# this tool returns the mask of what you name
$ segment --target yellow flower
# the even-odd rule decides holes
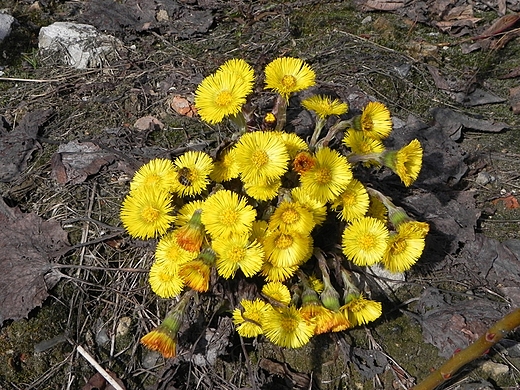
[[[214,166],[212,171],[210,174],[210,178],[216,182],[219,183],[233,179],[239,177],[239,168],[236,159],[236,150],[233,148],[228,148],[219,154],[217,161],[214,162]]]
[[[274,60],[265,67],[265,77],[266,89],[272,89],[286,99],[287,101],[291,93],[300,91],[315,85],[315,73],[310,66],[300,59],[289,57],[282,57]]]
[[[245,84],[252,91],[254,84],[254,70],[245,60],[241,59],[230,59],[220,66],[216,73],[223,72],[229,74],[239,83]]]
[[[156,261],[151,266],[149,274],[149,282],[153,292],[162,298],[172,298],[180,294],[184,287],[184,281],[179,274],[179,267],[171,263]]]
[[[382,221],[369,217],[363,217],[352,222],[344,231],[342,239],[342,245],[343,253],[355,264],[361,266],[373,265],[381,260],[386,249],[389,235],[388,230]]]
[[[288,232],[295,231],[302,234],[309,234],[314,227],[314,219],[311,211],[298,202],[283,200],[277,207],[271,216],[269,222],[269,228],[273,231],[278,229],[282,232]]]
[[[195,93],[195,105],[199,114],[204,121],[213,124],[220,123],[226,116],[233,116],[239,113],[242,107],[246,102],[246,97],[252,90],[252,84],[244,82],[237,78],[234,72],[225,71],[219,71],[205,78],[198,86]]]
[[[236,156],[237,162],[243,181],[252,183],[262,181],[278,179],[286,172],[288,164],[289,156],[284,143],[280,137],[274,132],[257,131],[244,134],[236,144]]]
[[[272,282],[277,281],[282,282],[288,279],[294,275],[299,268],[299,265],[291,266],[275,266],[270,262],[266,260],[263,264],[261,270],[261,275],[265,277],[266,280]]]
[[[281,179],[277,178],[275,179],[262,181],[262,180],[257,181],[253,182],[244,182],[244,189],[247,195],[259,201],[267,201],[273,199],[278,195],[278,191],[281,187],[282,183]]]
[[[384,164],[393,170],[407,187],[411,185],[417,178],[420,172],[422,164],[423,150],[420,143],[416,138],[407,145],[397,151],[389,151],[384,154]]]
[[[209,182],[209,176],[213,168],[213,162],[210,156],[201,151],[189,151],[175,159],[174,163],[176,170],[176,179],[173,186],[173,191],[177,193],[181,196],[191,196],[199,194],[205,189]]]
[[[227,279],[234,276],[239,267],[246,277],[251,277],[260,271],[265,255],[263,248],[256,240],[250,243],[247,233],[246,235],[235,235],[225,238],[215,239],[212,243],[212,247],[217,255],[216,265],[218,273],[222,276]]]
[[[370,202],[369,207],[365,215],[368,217],[372,217],[381,220],[385,224],[388,220],[388,210],[380,199],[376,196],[369,195]]]
[[[268,298],[268,299],[276,301],[281,304],[285,305],[289,305],[291,301],[291,295],[289,290],[287,286],[278,281],[273,282],[266,283],[262,288],[262,294]]]
[[[287,307],[275,308],[269,308],[264,314],[262,320],[262,326],[264,334],[271,342],[278,346],[290,348],[298,348],[308,343],[314,332],[315,325],[305,319],[298,309],[292,306]]]
[[[156,158],[151,160],[140,168],[135,174],[130,184],[130,188],[132,191],[142,186],[149,187],[153,187],[164,190],[170,191],[175,179],[175,171],[173,162],[171,160],[167,159]]]
[[[325,147],[318,150],[315,155],[316,159],[315,165],[310,169],[302,174],[300,178],[302,189],[310,194],[308,195],[322,202],[332,201],[343,192],[353,177],[350,167],[350,165],[345,157],[341,155],[335,150]]]
[[[157,189],[153,187],[141,187],[128,194],[122,204],[120,215],[121,220],[127,232],[133,237],[144,239],[153,238],[165,233],[176,218],[171,214],[173,211],[173,207],[171,203],[171,195],[165,190]]]
[[[264,241],[264,245],[266,257],[270,263],[278,267],[292,267],[301,264],[309,259],[312,253],[312,249],[313,241],[311,236],[307,234],[303,234],[296,232],[290,232],[284,233],[277,230],[276,231],[269,232]]]
[[[265,238],[267,233],[268,225],[266,221],[262,220],[255,220],[253,223],[252,227],[252,231],[250,237],[250,241],[256,240],[260,243],[262,243]]]
[[[420,223],[413,221],[409,222],[405,222],[399,225],[397,233],[391,236],[389,240],[388,246],[384,254],[382,261],[383,266],[392,272],[403,272],[407,270],[416,263],[424,250],[425,242],[424,238],[428,230],[424,231]]]
[[[294,133],[288,133],[284,131],[280,133],[281,137],[286,147],[289,154],[289,159],[294,159],[297,154],[302,151],[308,151],[309,149],[308,144],[300,137]]]
[[[192,289],[199,292],[204,292],[208,291],[209,287],[211,269],[209,265],[204,261],[199,259],[195,259],[184,264],[180,266],[179,273],[180,277],[184,280],[185,284]]]
[[[361,116],[354,120],[354,126],[357,130],[361,130],[364,134],[370,138],[381,140],[387,138],[392,130],[392,123],[390,111],[383,103],[377,102],[369,102],[362,112]]]
[[[350,296],[347,303],[339,309],[347,316],[352,326],[362,325],[375,320],[381,316],[382,312],[382,306],[380,302],[365,299],[362,294]]]
[[[381,164],[378,160],[381,153],[385,151],[385,148],[383,144],[380,140],[371,138],[366,135],[362,132],[351,129],[347,131],[343,139],[343,143],[350,148],[353,153],[359,156],[370,155],[374,155],[374,159],[369,159],[363,162],[365,166],[378,166]]]
[[[332,207],[336,209],[340,208],[341,220],[350,221],[363,217],[367,211],[370,203],[369,196],[366,189],[360,181],[353,179],[348,185],[347,187],[333,203]]]
[[[237,328],[237,332],[243,337],[255,337],[263,333],[261,325],[263,316],[270,306],[269,304],[259,299],[255,299],[254,301],[242,299],[240,303],[243,309],[237,308],[233,310],[233,322]]]
[[[321,202],[312,197],[301,187],[297,187],[291,190],[291,195],[293,200],[298,202],[304,207],[311,211],[313,215],[313,220],[315,225],[321,225],[326,219],[327,213],[326,202]]]
[[[156,262],[164,262],[176,265],[180,265],[193,259],[196,255],[196,253],[189,252],[180,247],[177,243],[175,235],[171,232],[161,237],[157,244],[155,252],[155,256]]]
[[[314,323],[315,325],[314,334],[316,335],[326,333],[330,331],[333,319],[333,314],[334,312],[326,308],[320,304],[313,303],[301,306],[300,312],[305,319]]]
[[[234,234],[241,235],[248,235],[251,230],[252,224],[256,217],[256,212],[252,206],[246,204],[245,199],[240,197],[234,192],[227,190],[220,190],[207,198],[204,204],[201,219],[208,233],[212,238],[216,238],[220,237],[225,238]]]
[[[178,211],[177,220],[176,218],[175,225],[179,227],[186,225],[192,218],[194,214],[197,210],[202,210],[205,201],[199,200],[195,200],[184,204]]]
[[[302,105],[308,110],[314,111],[319,118],[324,119],[332,115],[340,115],[345,114],[348,110],[348,106],[346,103],[342,102],[337,99],[332,99],[330,96],[316,95],[302,101]]]

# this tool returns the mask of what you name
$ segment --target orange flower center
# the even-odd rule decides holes
[[[295,87],[296,83],[296,78],[292,75],[284,75],[281,81],[281,83],[284,87],[286,89],[291,89]]]
[[[232,94],[229,91],[225,90],[219,93],[216,98],[215,101],[216,104],[221,107],[225,107],[229,105],[232,102],[233,98]]]

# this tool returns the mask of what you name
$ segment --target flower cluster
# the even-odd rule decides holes
[[[251,283],[262,280],[257,297],[239,297],[240,305],[231,313],[238,332],[243,337],[264,336],[276,345],[293,348],[306,344],[313,335],[340,331],[376,320],[382,313],[381,303],[366,298],[353,282],[352,273],[358,267],[380,264],[392,272],[404,272],[414,265],[422,254],[429,225],[413,220],[379,191],[355,178],[355,167],[387,167],[397,174],[405,186],[410,186],[418,176],[422,162],[422,147],[417,139],[397,150],[387,150],[383,144],[393,128],[388,107],[378,102],[369,102],[360,115],[347,119],[341,119],[348,111],[348,104],[328,96],[316,95],[302,101],[302,106],[315,114],[316,124],[313,134],[306,141],[294,133],[284,131],[285,111],[291,95],[315,84],[315,73],[309,65],[297,58],[283,57],[273,61],[265,67],[265,87],[275,92],[278,98],[272,111],[266,114],[263,127],[252,129],[243,111],[255,82],[253,68],[242,59],[230,60],[201,82],[195,93],[195,104],[202,121],[215,125],[228,118],[238,129],[229,147],[219,150],[215,158],[202,151],[189,151],[173,160],[154,158],[136,172],[121,208],[121,220],[127,232],[133,237],[141,239],[158,238],[154,260],[149,273],[149,282],[153,291],[161,298],[173,298],[185,294],[161,325],[143,338],[142,343],[152,349],[161,351],[165,357],[175,356],[176,337],[189,297],[197,292],[206,292],[215,281],[214,274],[221,278],[246,278]],[[323,231],[329,214],[337,216],[334,227],[339,233],[338,251],[321,249],[313,242]],[[325,128],[331,116],[337,118],[335,124]],[[331,146],[335,139],[341,139],[340,145]]]

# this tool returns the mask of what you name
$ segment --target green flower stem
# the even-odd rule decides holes
[[[315,248],[314,251],[314,256],[318,259],[318,263],[322,276],[324,284],[324,289],[320,295],[321,300],[324,306],[330,310],[338,311],[340,307],[339,294],[334,288],[331,283],[327,265],[326,260],[323,254],[319,249]]]
[[[362,162],[376,161],[381,164],[382,162],[382,153],[378,153],[358,154],[353,153],[347,156],[348,162],[354,165],[354,164]]]
[[[322,147],[327,147],[330,142],[335,135],[337,133],[346,129],[351,126],[352,122],[351,120],[343,120],[345,121],[340,121],[334,124],[329,130],[325,137],[324,137],[320,140],[317,142],[316,147],[318,149]]]
[[[244,115],[242,111],[239,111],[236,115],[230,116],[229,117],[230,122],[236,127],[238,133],[241,134],[245,133],[247,129],[247,122]]]
[[[367,191],[370,195],[378,198],[384,205],[388,211],[388,216],[391,223],[395,226],[399,226],[402,222],[412,221],[413,219],[408,216],[403,208],[396,206],[391,202],[389,198],[380,192],[372,188],[367,187]]]
[[[445,381],[451,378],[456,371],[466,364],[480,357],[508,333],[520,325],[520,308],[518,308],[497,322],[483,334],[480,338],[463,350],[455,354],[439,368],[428,376],[420,383],[412,388],[415,390],[430,390],[434,389]]]

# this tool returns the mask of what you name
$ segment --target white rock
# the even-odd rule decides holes
[[[501,375],[506,374],[509,372],[509,368],[506,364],[496,363],[492,361],[486,361],[482,366],[482,370],[487,373],[492,377],[495,378]]]
[[[11,33],[13,25],[15,21],[14,17],[8,14],[4,13],[0,13],[0,42],[1,42]]]
[[[123,48],[123,44],[115,37],[98,32],[95,27],[85,24],[66,22],[57,22],[45,27],[41,27],[39,35],[39,48],[42,53],[46,54],[58,53],[63,56],[63,62],[77,69],[84,69],[88,67],[97,67],[107,63],[111,57],[115,57],[116,53]]]

